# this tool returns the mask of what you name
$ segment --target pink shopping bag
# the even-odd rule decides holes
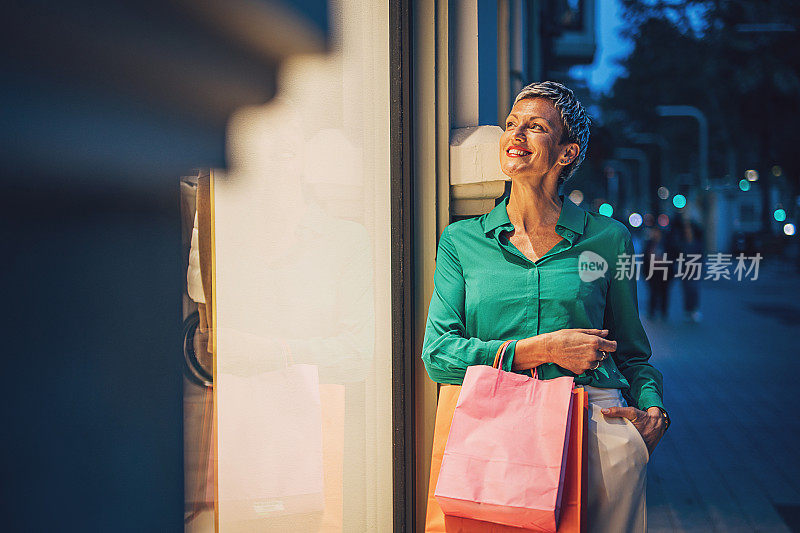
[[[217,478],[219,530],[232,531],[318,531],[324,508],[324,462],[321,396],[317,365],[293,363],[287,345],[283,351],[283,368],[265,371],[254,365],[248,366],[249,361],[276,356],[260,337],[240,332],[221,331],[218,338],[226,344],[218,363],[215,387],[217,398]]]
[[[454,413],[434,496],[445,514],[540,531],[557,532],[569,436],[573,378],[569,377],[541,380],[483,365],[468,367]],[[498,366],[502,368],[505,345]]]

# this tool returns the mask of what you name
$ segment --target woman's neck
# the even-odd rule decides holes
[[[513,181],[507,209],[509,218],[516,230],[528,233],[544,228],[554,228],[559,218],[562,206],[562,202],[558,195],[557,188],[547,183],[542,183],[534,185],[523,184],[518,181]]]

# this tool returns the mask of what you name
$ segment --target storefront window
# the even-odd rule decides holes
[[[294,57],[281,67],[278,96],[265,106],[242,109],[233,116],[228,129],[229,169],[183,182],[186,188],[196,187],[197,251],[190,247],[186,270],[190,301],[185,315],[196,332],[192,344],[195,359],[187,395],[187,531],[214,530],[214,506],[220,531],[372,531],[391,527],[392,503],[389,157],[388,11],[385,5],[361,1],[334,3],[332,52],[325,56]],[[208,183],[208,217],[211,257],[204,256],[203,179]],[[208,387],[206,350],[213,355],[212,387]],[[205,423],[212,389],[215,426]],[[214,272],[210,298],[203,280],[206,269]],[[200,444],[210,434],[210,448]]]

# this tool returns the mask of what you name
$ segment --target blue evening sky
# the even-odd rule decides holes
[[[570,73],[574,78],[583,79],[594,93],[607,93],[616,79],[625,73],[625,69],[617,65],[617,61],[626,57],[633,49],[633,43],[620,35],[626,24],[623,18],[623,9],[618,0],[596,0],[596,32],[597,46],[594,62],[590,65],[581,65],[570,68]],[[690,6],[686,11],[691,28],[686,29],[696,35],[702,34],[705,28],[705,14],[708,7],[700,4]],[[667,9],[666,16],[676,22],[680,20],[675,13]],[[685,7],[677,4],[675,9],[682,9]]]
[[[621,36],[620,32],[624,27],[624,22],[622,18],[622,9],[617,0],[596,0],[596,28],[597,48],[594,62],[590,65],[572,67],[570,72],[574,77],[585,80],[593,92],[607,92],[611,87],[615,79],[625,72],[623,68],[617,65],[615,61],[625,57],[633,49],[633,44]]]

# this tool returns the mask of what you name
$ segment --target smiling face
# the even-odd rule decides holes
[[[540,179],[546,176],[557,179],[562,170],[578,156],[579,146],[574,143],[561,143],[563,128],[560,113],[550,101],[544,98],[521,99],[513,107],[506,121],[505,130],[500,139],[500,159],[502,172],[511,178],[524,177]]]

